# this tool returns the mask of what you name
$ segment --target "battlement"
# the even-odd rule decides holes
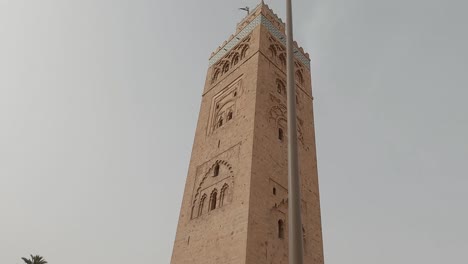
[[[220,46],[211,54],[209,61],[210,67],[224,56],[246,36],[256,28],[260,24],[266,27],[270,33],[274,36],[284,45],[286,45],[286,25],[272,9],[262,1],[262,2],[243,19],[237,24],[236,32],[233,34]],[[310,69],[310,55],[294,41],[294,49],[295,57],[305,64]]]

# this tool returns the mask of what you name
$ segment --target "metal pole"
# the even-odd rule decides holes
[[[288,177],[289,197],[288,201],[289,225],[289,264],[303,264],[303,239],[301,215],[301,200],[298,158],[297,135],[296,95],[295,88],[295,80],[293,44],[292,8],[291,0],[286,0],[287,4],[287,20],[286,24],[287,28],[287,83],[288,135]]]

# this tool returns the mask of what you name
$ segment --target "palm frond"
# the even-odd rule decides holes
[[[21,259],[27,264],[32,264],[32,261],[23,257]]]

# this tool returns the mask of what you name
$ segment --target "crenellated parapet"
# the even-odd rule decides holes
[[[236,33],[232,35],[210,55],[209,64],[210,67],[222,59],[247,36],[259,25],[266,27],[270,34],[278,40],[282,45],[286,45],[286,41],[285,24],[271,8],[262,2],[237,25]],[[305,52],[303,48],[298,46],[297,42],[294,40],[294,56],[299,61],[309,69],[310,69],[310,58],[309,54]]]

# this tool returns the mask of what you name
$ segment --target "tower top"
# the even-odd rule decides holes
[[[236,32],[230,36],[227,40],[212,53],[209,60],[209,66],[211,66],[221,59],[225,55],[246,36],[255,29],[258,25],[262,25],[267,28],[268,31],[284,45],[286,44],[286,26],[282,19],[262,0],[251,12],[237,24]],[[295,57],[300,61],[308,68],[310,69],[310,58],[309,54],[305,52],[303,48],[298,46],[297,42],[294,40],[294,49]]]

